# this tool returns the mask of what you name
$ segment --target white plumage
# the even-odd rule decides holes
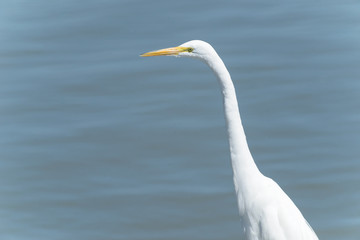
[[[168,55],[182,57],[190,57],[200,59],[210,67],[217,77],[221,87],[223,97],[225,116],[229,141],[231,159],[233,170],[234,182],[241,221],[245,232],[246,240],[316,240],[318,238],[299,210],[285,192],[280,188],[276,182],[262,174],[257,167],[249,150],[241,120],[235,90],[230,75],[223,62],[211,45],[203,41],[198,40],[194,40],[185,43],[177,47],[164,49],[143,54],[142,56],[149,56]]]

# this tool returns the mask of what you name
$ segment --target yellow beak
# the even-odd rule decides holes
[[[145,53],[139,56],[145,57],[156,56],[165,56],[178,55],[179,53],[188,51],[188,48],[186,47],[174,47],[170,48],[162,49]]]

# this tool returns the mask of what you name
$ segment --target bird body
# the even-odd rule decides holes
[[[212,70],[217,77],[222,91],[226,124],[227,128],[234,182],[240,216],[246,238],[246,240],[317,240],[318,238],[299,210],[292,201],[276,182],[262,174],[257,167],[250,152],[241,120],[234,86],[229,73],[225,65],[211,45],[203,41],[197,40],[193,40],[176,47],[146,53],[141,56],[150,56],[169,55],[181,57],[190,57],[199,59],[207,64]]]

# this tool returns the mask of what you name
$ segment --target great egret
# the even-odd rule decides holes
[[[223,101],[229,142],[234,182],[236,192],[239,211],[244,232],[247,240],[316,240],[318,238],[313,230],[294,203],[280,187],[277,183],[270,178],[266,177],[260,172],[255,163],[249,149],[239,113],[235,89],[229,73],[223,62],[211,45],[203,41],[197,40],[193,40],[176,47],[163,49],[142,54],[143,57],[164,55],[182,57],[189,57],[199,59],[206,63],[210,67],[217,77],[221,87],[223,96]]]

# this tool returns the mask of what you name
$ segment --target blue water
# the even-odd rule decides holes
[[[191,39],[201,39],[211,43],[227,65],[237,90],[242,119],[253,156],[262,172],[277,181],[299,207],[321,239],[341,239],[358,240],[360,235],[360,67],[360,3],[356,1],[204,1],[43,1],[3,0],[0,4],[0,160],[0,239],[12,240],[67,239],[122,239],[126,240],[155,239],[242,239],[232,179],[221,96],[216,79],[204,64],[193,60],[165,57],[140,59],[139,54],[151,50],[178,45]]]

